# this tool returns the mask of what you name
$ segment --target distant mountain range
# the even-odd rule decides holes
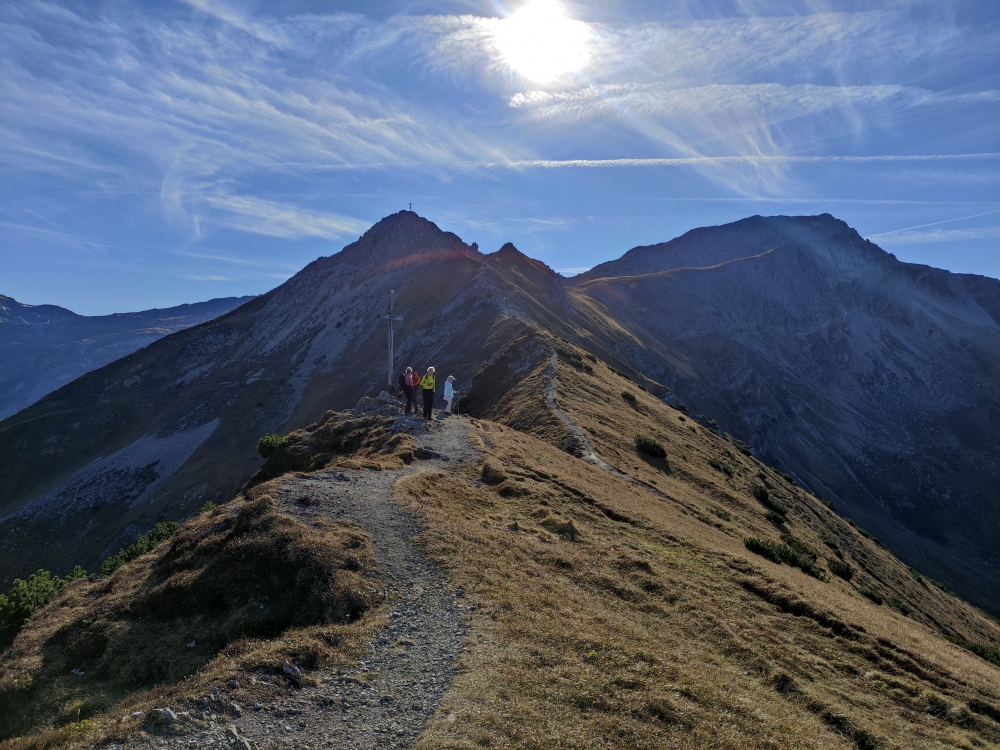
[[[133,352],[169,334],[219,316],[248,301],[253,297],[222,298],[164,309],[99,316],[81,316],[56,305],[27,305],[0,294],[0,419],[15,413],[47,394],[80,376]]]
[[[406,210],[384,219],[340,253],[316,260],[283,285],[208,323],[182,330],[76,380],[0,424],[0,542],[0,580],[43,566],[61,571],[78,562],[87,567],[157,521],[183,518],[206,501],[230,498],[260,464],[253,445],[263,432],[290,430],[385,387],[385,323],[378,318],[395,290],[397,363],[456,375],[460,389],[514,337],[529,329],[547,330],[619,367],[651,391],[746,444],[874,534],[906,561],[995,613],[1000,612],[1000,523],[1000,281],[901,263],[832,216],[754,217],[724,226],[695,230],[665,244],[639,248],[568,281],[510,245],[486,254]]]

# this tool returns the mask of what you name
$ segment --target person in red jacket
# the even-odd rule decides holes
[[[406,401],[405,413],[408,414],[416,410],[415,399],[415,391],[414,387],[419,384],[419,378],[413,371],[412,367],[407,367],[400,379],[402,388]]]

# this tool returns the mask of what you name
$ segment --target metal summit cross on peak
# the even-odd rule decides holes
[[[404,317],[394,315],[393,310],[394,290],[390,290],[390,299],[388,307],[388,313],[379,317],[388,321],[388,369],[387,382],[390,392],[393,385],[393,367],[394,351],[393,328],[393,321],[402,321]]]

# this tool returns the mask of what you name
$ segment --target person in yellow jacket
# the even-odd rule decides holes
[[[427,368],[426,374],[421,379],[420,384],[422,389],[424,410],[423,415],[424,419],[428,420],[432,419],[432,415],[434,403],[436,382],[435,374],[435,369],[433,366]]]

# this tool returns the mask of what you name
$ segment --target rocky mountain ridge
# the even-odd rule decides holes
[[[250,300],[251,296],[223,298],[168,308],[99,316],[82,316],[56,305],[25,305],[10,297],[0,295],[0,419],[15,413],[72,380],[137,350],[169,334],[221,315]]]
[[[994,315],[1000,282],[904,265],[832,217],[758,217],[692,232],[665,245],[634,249],[618,260],[568,281],[510,245],[488,255],[406,210],[384,219],[340,253],[318,259],[280,287],[216,320],[175,334],[72,383],[0,425],[0,448],[17,459],[0,469],[3,579],[45,564],[88,562],[158,520],[184,517],[206,500],[230,496],[260,464],[252,448],[261,433],[300,427],[326,408],[346,406],[385,387],[385,324],[378,318],[395,291],[397,363],[455,375],[464,390],[483,364],[497,359],[506,343],[528,327],[550,331],[624,369],[651,391],[710,419],[875,533],[908,562],[947,583],[981,606],[994,607],[1000,587],[996,495],[1000,378],[1000,328]],[[59,540],[41,548],[33,542],[42,537]]]

